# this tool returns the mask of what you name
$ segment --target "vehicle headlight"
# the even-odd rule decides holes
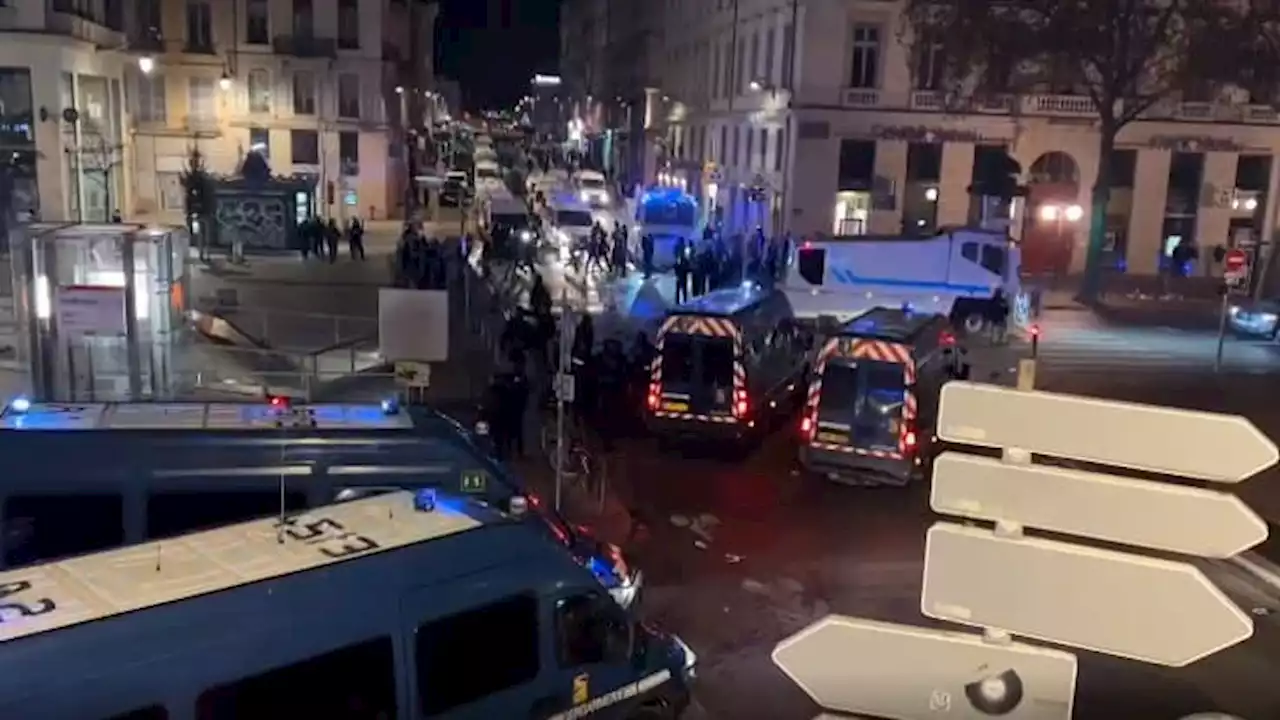
[[[533,238],[533,233],[527,230],[523,230],[519,233],[519,237],[521,241],[526,243],[530,242]]]
[[[683,669],[688,677],[694,677],[696,673],[697,655],[682,638],[673,634],[671,637],[684,654],[684,665]]]
[[[581,200],[585,202],[590,199],[591,195],[589,191],[584,190],[580,192],[580,196]]]
[[[1259,313],[1258,318],[1264,323],[1269,324],[1273,324],[1280,320],[1280,316],[1274,313]]]
[[[1239,306],[1232,305],[1229,309],[1229,315],[1234,317],[1240,314],[1241,310]]]

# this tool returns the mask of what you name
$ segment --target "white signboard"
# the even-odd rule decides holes
[[[66,286],[58,289],[56,296],[56,314],[59,332],[65,337],[72,338],[91,336],[106,337],[126,335],[125,288],[105,286]]]
[[[916,627],[843,616],[828,616],[778,644],[772,655],[773,662],[825,710],[897,720],[918,720],[935,716],[949,720],[988,720],[994,716],[1007,720],[1067,720],[1071,719],[1078,661],[1071,653],[1017,643],[993,644],[974,634]]]
[[[1277,463],[1280,450],[1247,419],[1242,417],[1036,391],[1020,391],[998,386],[964,382],[949,382],[942,388],[937,435],[945,441],[997,448],[1016,448],[1040,454],[1221,483],[1237,483]]]
[[[928,530],[921,608],[925,616],[980,627],[998,627],[1015,635],[1052,642],[1159,665],[1182,667],[1246,640],[1253,634],[1253,621],[1198,569],[1190,564],[1030,537],[1000,537],[989,529],[938,523]]]
[[[1045,465],[1023,465],[1004,463],[992,458],[946,451],[935,460],[930,504],[934,512],[976,520],[1014,522],[1024,526],[1116,543],[1209,558],[1230,558],[1263,542],[1269,533],[1266,523],[1235,494]]]
[[[449,300],[447,291],[391,288],[379,288],[379,339],[380,353],[384,360],[391,362],[405,361],[440,362],[449,358]]]

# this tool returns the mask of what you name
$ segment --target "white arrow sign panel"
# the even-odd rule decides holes
[[[952,720],[988,720],[995,715],[1005,720],[1071,720],[1078,662],[1072,653],[1014,643],[999,645],[987,643],[978,635],[832,615],[780,642],[772,654],[773,662],[824,709],[845,713],[898,720],[915,720],[935,716]]]
[[[947,441],[997,448],[1016,448],[1040,454],[1223,483],[1238,482],[1280,462],[1280,450],[1245,417],[1209,413],[964,382],[948,382],[941,391],[937,436]]]
[[[1016,465],[989,458],[946,451],[934,461],[930,505],[936,513],[980,520],[1005,521],[1060,533],[1202,557],[1223,558],[1234,556],[1265,541],[1269,532],[1266,523],[1236,495],[1197,488],[1124,478],[1046,465]]]
[[[921,604],[925,616],[974,626],[998,628],[1020,636],[1048,641],[1159,665],[1181,667],[1247,639],[1253,632],[1252,620],[1196,568],[1189,564],[1029,537],[1002,538],[987,530],[939,522],[928,530]]]

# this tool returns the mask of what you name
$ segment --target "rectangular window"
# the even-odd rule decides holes
[[[770,27],[767,32],[765,46],[764,68],[762,74],[767,83],[772,86],[777,86],[778,82],[775,76],[775,28]]]
[[[340,49],[360,49],[360,29],[359,14],[357,6],[357,0],[339,0],[338,7],[338,33],[337,44]]]
[[[346,119],[359,119],[361,115],[360,78],[358,74],[350,73],[339,74],[338,83],[338,117]]]
[[[396,679],[392,639],[381,637],[339,649],[231,683],[208,689],[197,700],[196,716],[198,720],[230,720],[238,718],[263,718],[282,717],[282,712],[293,718],[348,716],[366,718],[393,718],[397,716]]]
[[[790,89],[794,79],[792,75],[793,70],[795,41],[794,34],[794,26],[789,23],[783,29],[783,43],[781,63],[782,67],[781,80],[782,85]]]
[[[746,76],[748,69],[746,66],[746,60],[747,44],[743,42],[737,45],[737,50],[734,80],[730,88],[732,95],[737,96],[742,94],[745,90],[749,80]]]
[[[713,46],[711,54],[712,65],[711,72],[711,94],[712,98],[720,98],[721,58],[718,46]]]
[[[167,212],[184,212],[184,192],[181,181],[181,174],[174,172],[156,172],[157,194],[161,210]]]
[[[945,64],[942,42],[926,36],[916,45],[916,62],[914,70],[914,80],[916,88],[922,90],[939,90],[942,84]]]
[[[628,659],[630,639],[628,627],[618,606],[598,592],[558,600],[555,612],[555,626],[557,659],[561,668],[577,668],[585,665],[625,663]]]
[[[838,189],[842,191],[865,191],[871,189],[874,173],[876,142],[871,140],[851,139],[842,139],[840,143]]]
[[[270,43],[269,0],[246,0],[246,10],[245,43],[255,45],[266,45]]]
[[[186,7],[186,43],[188,52],[208,53],[214,50],[211,7],[208,0],[187,0]]]
[[[266,69],[253,69],[248,72],[246,87],[248,98],[248,108],[250,113],[257,114],[269,114],[271,110],[271,75]]]
[[[313,130],[291,130],[291,160],[292,164],[313,165],[319,165],[319,142],[318,133]]]
[[[734,167],[740,167],[740,127],[736,126],[733,129],[733,133],[731,159],[731,165]]]
[[[733,94],[733,70],[732,41],[725,43],[723,47],[723,58],[722,97],[728,97]]]
[[[165,122],[167,114],[167,105],[165,89],[165,76],[157,71],[149,75],[138,74],[137,98],[135,111],[139,122]]]
[[[339,153],[341,174],[345,176],[359,176],[359,132],[339,132]]]
[[[315,75],[309,71],[296,71],[293,77],[293,107],[295,115],[317,115],[316,80]]]
[[[936,182],[940,180],[942,155],[942,145],[937,143],[910,143],[908,147],[907,160],[907,181],[921,181]]]
[[[244,490],[219,492],[156,492],[148,496],[146,510],[146,538],[151,539],[164,538],[271,516],[280,513],[280,493],[271,490],[259,491]],[[285,510],[301,510],[307,507],[305,494],[287,493],[285,499]]]
[[[124,503],[121,495],[11,495],[4,503],[3,525],[5,530],[2,539],[5,564],[11,567],[89,553],[123,545],[125,538],[123,509]]]
[[[780,128],[775,131],[776,135],[776,149],[774,170],[780,172],[784,170],[784,164],[786,155],[787,143],[786,128]]]
[[[759,69],[760,57],[760,35],[757,33],[753,33],[750,40],[750,48],[749,63],[747,73],[747,77],[743,79],[748,84],[753,81],[759,80],[762,74]]]
[[[880,50],[880,28],[869,25],[855,25],[852,32],[853,38],[849,87],[870,89],[878,87]]]
[[[217,115],[215,82],[212,78],[204,77],[190,77],[189,82],[189,115],[191,119],[207,122],[216,120]]]
[[[745,131],[745,149],[744,166],[749,169],[754,168],[755,164],[754,151],[754,145],[755,133],[753,129],[747,128]]]
[[[314,36],[314,16],[312,4],[312,0],[293,0],[292,11],[292,22],[293,34],[298,37],[309,38]]]
[[[1135,183],[1136,161],[1137,151],[1133,149],[1117,149],[1112,152],[1110,167],[1110,182],[1112,188],[1133,188]],[[1265,191],[1267,184],[1267,172],[1269,172],[1269,163],[1265,163],[1268,167],[1266,172],[1257,175],[1258,184],[1251,187],[1241,183],[1238,165],[1236,186],[1246,189]],[[1240,163],[1244,162],[1246,156],[1241,158]]]
[[[266,128],[249,128],[250,138],[249,150],[260,154],[265,158],[270,158],[270,131]]]
[[[539,652],[538,601],[533,595],[518,595],[486,606],[429,622],[418,627],[415,639],[415,648],[420,711],[424,717],[445,716],[449,711],[492,694],[528,683],[537,678],[540,669]],[[477,637],[503,637],[503,652],[495,654],[476,652]]]

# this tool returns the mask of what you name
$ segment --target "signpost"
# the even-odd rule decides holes
[[[1006,720],[1063,720],[1071,717],[1078,662],[1072,653],[1017,643],[989,643],[981,635],[932,629],[840,616],[828,616],[778,644],[772,655],[773,662],[823,708],[841,713],[907,720],[934,717],[961,720],[979,720],[998,716]]]
[[[1248,251],[1237,247],[1226,251],[1223,257],[1223,276],[1224,284],[1220,291],[1221,298],[1220,319],[1215,358],[1215,372],[1221,371],[1228,325],[1228,316],[1230,309],[1230,296],[1233,290],[1238,292],[1247,283],[1250,272]]]
[[[1024,527],[1168,552],[1219,558],[1235,555],[1267,538],[1266,524],[1236,497],[1214,491],[1030,463],[1032,453],[1232,485],[1276,463],[1280,456],[1275,444],[1244,418],[953,381],[942,388],[937,435],[945,441],[1004,449],[1003,461],[947,452],[935,462],[931,506],[939,513],[995,522],[995,530],[939,522],[928,533],[921,604],[926,616],[1172,667],[1181,667],[1249,638],[1253,622],[1192,564],[1022,535]],[[1027,422],[1027,418],[1048,418],[1053,422]]]
[[[1223,259],[1224,273],[1224,278],[1231,287],[1238,287],[1247,279],[1249,271],[1249,259],[1248,254],[1244,249],[1234,248],[1227,251]]]

